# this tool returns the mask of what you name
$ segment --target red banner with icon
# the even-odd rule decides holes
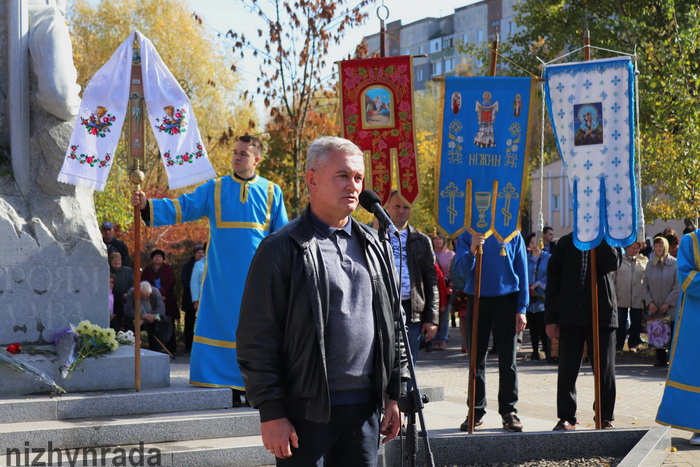
[[[397,185],[400,196],[411,206],[419,194],[418,171],[413,120],[413,68],[411,56],[348,60],[340,62],[340,84],[342,128],[343,136],[358,145],[365,154],[365,188],[376,192],[384,205],[388,202],[394,176],[399,176]]]

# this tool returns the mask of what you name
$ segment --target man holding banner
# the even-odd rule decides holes
[[[150,226],[170,225],[196,220],[206,216],[209,220],[210,239],[206,255],[207,260],[193,342],[191,358],[190,381],[192,385],[206,387],[229,387],[235,390],[234,404],[239,405],[244,382],[236,361],[236,332],[238,325],[240,303],[249,266],[257,247],[263,239],[288,223],[281,187],[255,173],[262,156],[263,146],[259,139],[248,134],[238,137],[233,150],[232,161],[233,174],[201,184],[193,193],[184,194],[174,199],[147,199],[142,191],[132,193],[132,205],[140,207],[142,219]]]
[[[532,102],[536,82],[529,78],[482,77],[478,78],[445,78],[441,152],[441,167],[436,194],[436,214],[441,230],[449,236],[457,238],[454,273],[466,277],[465,293],[469,295],[467,324],[477,332],[471,332],[473,354],[470,361],[469,412],[474,414],[473,426],[482,425],[486,407],[485,384],[485,364],[489,337],[492,330],[498,345],[499,371],[499,412],[503,420],[503,428],[509,431],[522,431],[522,424],[517,416],[518,387],[516,362],[517,336],[526,326],[525,312],[529,301],[527,256],[523,238],[520,233],[520,209],[522,200],[523,180],[527,173],[529,143],[534,110]],[[460,430],[470,431],[469,415]],[[481,277],[487,277],[488,281],[481,282]]]
[[[485,239],[483,234],[472,234],[466,231],[457,239],[455,271],[468,279],[464,291],[468,294],[467,321],[469,328],[468,335],[471,336],[471,326],[473,322],[476,255],[480,244],[483,249],[484,259],[482,276],[490,278],[481,284],[481,292],[478,321],[475,407],[474,405],[475,426],[482,426],[486,405],[485,382],[485,367],[489,336],[492,331],[498,344],[499,378],[498,410],[503,420],[503,428],[508,431],[517,432],[522,431],[523,427],[517,415],[518,387],[516,359],[517,341],[517,334],[524,330],[527,322],[525,314],[529,299],[526,249],[522,237],[518,235],[505,245],[498,242],[494,236]],[[468,419],[459,427],[463,431],[468,431]],[[503,247],[506,252],[505,256],[499,255]]]
[[[548,280],[545,299],[546,329],[550,339],[559,341],[559,359],[557,389],[557,415],[559,419],[553,431],[573,430],[577,422],[576,381],[580,370],[585,342],[593,350],[592,308],[590,263],[592,254],[596,254],[598,291],[598,306],[601,388],[601,425],[603,429],[613,428],[614,412],[616,393],[615,371],[616,331],[618,326],[617,307],[614,273],[621,265],[622,259],[620,251],[610,246],[603,240],[593,253],[577,249],[573,242],[573,234],[562,236],[549,262],[547,273]]]

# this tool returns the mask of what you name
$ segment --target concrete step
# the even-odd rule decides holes
[[[274,466],[275,457],[263,448],[260,436],[246,436],[198,440],[113,446],[106,448],[70,448],[59,447],[54,443],[47,445],[32,444],[29,448],[35,449],[34,453],[25,450],[25,445],[10,453],[4,452],[0,458],[0,467],[27,465],[155,465],[163,467],[228,467],[232,466],[243,467]],[[54,449],[49,454],[49,449]]]
[[[27,443],[32,446],[48,446],[49,442],[63,449],[90,447],[128,445],[137,445],[142,442],[147,443],[159,443],[214,438],[241,437],[259,435],[259,417],[257,411],[246,407],[242,408],[143,415],[137,416],[102,417],[78,419],[9,423],[0,425],[0,446],[4,450],[24,447]]]
[[[139,393],[129,390],[74,393],[52,398],[45,396],[28,396],[20,398],[0,398],[0,424],[24,422],[103,417],[204,410],[214,410],[231,408],[233,399],[232,390],[228,388],[202,388],[188,385],[168,388],[142,389]]]

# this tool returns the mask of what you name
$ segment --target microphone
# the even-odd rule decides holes
[[[378,219],[380,226],[390,231],[397,237],[399,237],[399,231],[393,224],[390,218],[381,205],[380,199],[374,191],[370,190],[363,190],[359,196],[359,202],[363,208],[373,214]]]

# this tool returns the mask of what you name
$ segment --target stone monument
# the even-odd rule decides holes
[[[109,268],[96,217],[92,190],[57,182],[80,102],[76,68],[73,63],[71,42],[64,16],[65,0],[10,0],[0,4],[0,45],[0,115],[0,348],[16,342],[37,345],[50,344],[54,332],[85,319],[103,327],[108,327]],[[67,389],[101,389],[89,375],[61,381],[56,359],[44,357],[34,363]],[[0,394],[21,393],[40,390],[40,384],[0,366]],[[124,361],[116,368],[110,364],[110,378],[124,381],[121,387],[133,387],[133,347],[130,362],[127,348],[117,352]],[[157,383],[144,380],[143,387],[168,385],[168,356],[152,354],[161,363]]]

